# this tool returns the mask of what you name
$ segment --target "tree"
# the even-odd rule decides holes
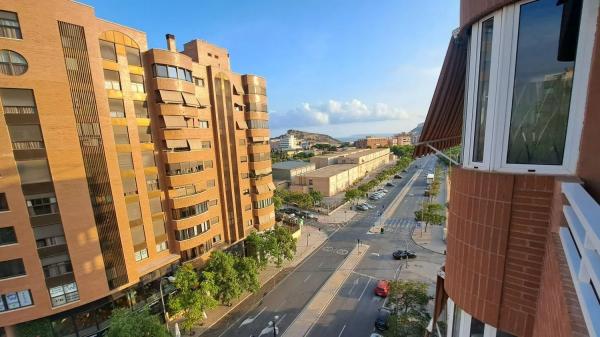
[[[346,191],[344,196],[344,200],[348,202],[352,202],[358,199],[364,195],[364,192],[360,190],[356,189],[350,189]]]
[[[393,145],[390,149],[390,151],[399,157],[405,157],[412,156],[415,147],[412,145]]]
[[[430,319],[427,309],[427,305],[430,299],[427,293],[428,287],[426,283],[416,281],[396,280],[390,282],[389,302],[394,306],[394,314],[393,319],[390,325],[390,329],[386,332],[386,336],[417,337],[423,336]]]
[[[166,327],[162,324],[157,316],[153,315],[146,309],[139,311],[133,311],[128,309],[120,308],[113,311],[110,318],[110,326],[107,337],[170,337],[170,334]]]
[[[237,257],[235,263],[235,268],[238,273],[238,277],[240,285],[244,291],[248,291],[254,293],[260,289],[259,274],[259,270],[257,262],[253,258],[247,257]]]
[[[281,267],[281,266],[285,260],[292,260],[296,252],[296,240],[292,235],[291,231],[286,226],[279,226],[274,229],[263,234],[265,237],[265,245],[267,254],[269,258],[277,267]]]
[[[215,296],[221,303],[230,306],[233,300],[237,299],[242,294],[243,290],[240,284],[237,270],[235,268],[235,258],[230,254],[220,251],[214,251],[211,255],[207,263],[205,270],[214,274],[214,282],[219,286]]]
[[[446,216],[441,214],[444,210],[444,206],[440,204],[436,203],[423,203],[423,208],[414,212],[415,216],[415,220],[425,222],[425,232],[429,224],[434,224],[438,225],[442,223],[446,220]]]
[[[320,204],[320,203],[323,199],[323,196],[321,192],[319,191],[314,190],[309,192],[309,196],[312,198],[312,202],[313,206]]]
[[[16,335],[19,337],[53,337],[51,322],[47,319],[39,319],[16,325]]]
[[[274,206],[275,210],[279,210],[283,205],[284,200],[283,199],[281,195],[281,193],[280,195],[276,189],[275,192],[272,199],[273,199]]]
[[[259,234],[256,232],[252,232],[247,236],[246,240],[247,254],[256,261],[258,267],[262,269],[267,266],[268,261],[268,257],[267,246],[264,234]]]
[[[217,303],[213,296],[217,289],[214,283],[213,275],[207,272],[203,272],[203,280],[200,282],[198,275],[190,264],[184,264],[176,271],[174,285],[177,291],[169,300],[169,307],[176,312],[182,312],[183,319],[182,324],[182,329],[188,332],[204,318],[205,311],[215,307]]]

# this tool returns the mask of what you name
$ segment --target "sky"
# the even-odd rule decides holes
[[[165,48],[165,33],[176,35],[178,49],[183,50],[183,43],[198,38],[229,49],[233,71],[260,75],[266,78],[269,104],[271,135],[276,136],[291,128],[329,134],[335,137],[346,137],[354,135],[397,133],[410,130],[425,118],[443,61],[452,30],[458,26],[459,0],[432,0],[420,1],[398,0],[183,0],[160,1],[116,0],[82,0],[95,8],[98,17],[144,31],[147,35],[149,48]]]

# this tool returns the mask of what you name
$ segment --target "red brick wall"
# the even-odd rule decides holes
[[[561,244],[558,233],[551,233],[548,235],[547,250],[544,262],[544,269],[539,292],[539,300],[537,306],[538,310],[536,315],[533,333],[533,337],[587,337],[588,335],[573,285],[564,253]]]
[[[502,300],[500,308],[500,315],[498,327],[504,331],[516,333],[521,336],[532,336],[536,308],[538,291],[540,286],[542,269],[546,246],[546,238],[549,227],[550,210],[553,196],[554,178],[546,176],[522,175],[515,175],[514,180],[509,235],[502,289]]]

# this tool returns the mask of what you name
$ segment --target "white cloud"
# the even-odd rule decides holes
[[[271,123],[272,127],[277,128],[308,126],[318,126],[340,124],[363,122],[367,123],[376,121],[399,120],[410,118],[409,114],[403,109],[390,106],[384,103],[377,103],[370,107],[356,98],[350,101],[344,102],[330,100],[325,103],[317,104],[303,103],[300,107],[290,110],[286,113],[271,113]]]

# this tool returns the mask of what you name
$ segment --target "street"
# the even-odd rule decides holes
[[[378,310],[383,304],[384,300],[373,295],[373,289],[377,280],[384,279],[403,278],[404,261],[394,260],[391,255],[394,250],[407,248],[417,253],[417,258],[408,262],[409,270],[419,265],[429,265],[433,268],[442,264],[444,256],[415,245],[411,238],[411,232],[414,225],[414,211],[418,209],[426,184],[424,176],[435,167],[435,157],[429,156],[415,161],[400,180],[394,179],[396,187],[385,187],[390,191],[382,200],[368,202],[377,208],[358,214],[344,226],[330,226],[326,224],[314,224],[330,234],[330,238],[293,270],[289,271],[286,275],[272,291],[253,296],[242,303],[236,311],[207,330],[202,336],[233,336],[245,337],[273,336],[273,330],[269,323],[276,315],[279,336],[285,335],[286,330],[346,257],[357,246],[357,238],[370,247],[362,259],[347,278],[315,324],[310,328],[308,336],[369,336]],[[411,178],[417,171],[421,172],[396,208],[388,210],[390,216],[384,223],[384,234],[374,234],[368,231],[374,225],[379,225],[379,215],[408,183]]]

